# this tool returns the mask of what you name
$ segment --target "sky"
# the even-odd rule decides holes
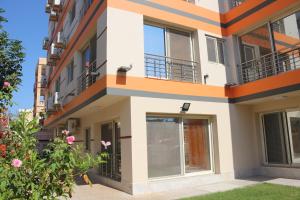
[[[4,24],[4,29],[8,32],[11,39],[17,39],[22,41],[25,49],[26,56],[23,65],[23,72],[22,83],[20,87],[18,92],[14,94],[13,100],[15,104],[10,110],[12,113],[16,113],[20,109],[27,109],[33,107],[33,91],[35,68],[39,57],[43,57],[47,54],[42,48],[42,42],[43,38],[47,36],[48,17],[45,11],[46,0],[0,0],[0,7],[6,11],[3,16],[7,18],[8,22]]]

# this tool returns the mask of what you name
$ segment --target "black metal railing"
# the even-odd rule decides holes
[[[192,61],[173,58],[168,57],[149,54],[145,54],[145,73],[146,77],[153,78],[168,80],[174,80],[178,81],[198,83],[201,82],[201,74],[199,68],[199,64],[196,62]]]
[[[259,58],[247,61],[238,66],[240,77],[240,82],[245,83],[255,81],[261,79],[279,74],[283,72],[294,70],[300,68],[300,46],[295,44],[295,48],[282,50],[262,56]]]
[[[105,160],[105,162],[100,164],[99,168],[99,172],[100,176],[106,177],[117,181],[121,181],[121,155],[119,154],[109,154],[107,158],[103,159]]]
[[[100,74],[99,69],[96,65],[96,61],[94,61],[88,65],[83,67],[83,71],[79,77],[78,78],[78,94],[85,90],[89,87],[96,82],[97,78]]]

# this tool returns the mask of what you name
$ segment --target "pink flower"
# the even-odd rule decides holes
[[[104,142],[106,141],[101,141],[101,144],[105,147],[103,148],[107,149],[107,147],[111,145],[111,142],[110,141]]]
[[[17,168],[21,167],[22,163],[22,161],[18,159],[13,159],[11,165],[16,168]]]
[[[67,130],[63,130],[62,133],[63,134],[67,136],[69,133],[69,131]]]
[[[75,137],[73,136],[68,136],[66,139],[68,144],[70,144],[70,145],[74,143],[75,139]]]
[[[6,88],[10,86],[11,84],[9,82],[5,81],[3,84],[3,88]]]

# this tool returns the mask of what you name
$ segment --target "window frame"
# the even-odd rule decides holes
[[[262,157],[262,162],[263,166],[274,167],[285,167],[296,168],[300,168],[300,163],[293,163],[291,156],[291,139],[289,135],[288,125],[287,112],[298,111],[300,111],[300,110],[295,108],[296,109],[283,109],[275,110],[264,112],[262,112],[258,114],[259,122],[259,133],[261,141],[260,143],[262,148],[261,147]],[[283,124],[285,145],[285,149],[287,156],[287,164],[280,164],[270,163],[268,162],[268,158],[266,146],[266,137],[263,116],[267,114],[271,114],[274,113],[280,113],[283,117]]]
[[[76,1],[74,1],[72,6],[69,12],[69,25],[72,25],[73,22],[76,17]]]
[[[116,129],[116,124],[118,124],[120,123],[120,119],[118,118],[115,119],[106,121],[104,121],[99,124],[100,132],[100,139],[102,142],[102,126],[105,125],[110,124],[112,127],[112,141],[110,141],[109,142],[111,142],[111,148],[112,152],[108,152],[115,155],[116,155],[116,144],[117,140]],[[115,156],[115,160],[113,160],[112,170],[115,170],[115,174],[120,177],[120,180],[117,180],[120,182],[122,178],[122,130],[120,124],[120,135],[119,139],[120,143],[120,155],[119,155],[121,163],[120,164],[120,174],[117,170],[116,172],[116,167],[118,166],[116,163],[117,159]],[[100,152],[105,151],[105,149],[101,143],[100,150]],[[108,142],[108,141],[104,141],[107,142]],[[115,180],[114,178],[113,180]]]
[[[74,61],[73,58],[67,67],[67,84],[70,84],[74,79]]]
[[[179,130],[180,156],[181,170],[180,174],[174,175],[165,176],[157,177],[151,177],[147,176],[149,181],[153,181],[171,178],[176,177],[184,177],[209,174],[215,173],[215,152],[214,143],[213,120],[212,116],[186,115],[188,116],[178,115],[169,114],[151,113],[147,113],[146,118],[146,123],[147,121],[147,117],[160,118],[178,118],[179,120]],[[209,140],[210,162],[210,168],[212,169],[208,170],[200,171],[187,173],[186,171],[185,156],[184,133],[184,128],[183,121],[186,119],[203,119],[208,120],[208,130]],[[147,143],[147,153],[148,151],[148,141]],[[147,166],[148,168],[148,164],[147,162]]]
[[[206,40],[207,54],[208,62],[213,63],[221,64],[222,65],[226,65],[225,47],[225,43],[226,41],[224,39],[216,37],[209,35],[205,35]],[[214,42],[215,57],[216,61],[209,60],[208,44],[207,40],[209,39],[212,39]],[[224,63],[222,62],[220,62],[220,54],[218,44],[220,43],[222,44],[223,58]]]

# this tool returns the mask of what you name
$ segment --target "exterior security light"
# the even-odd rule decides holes
[[[117,70],[117,72],[125,73],[132,69],[132,65],[128,66],[120,66]]]
[[[183,112],[187,112],[188,111],[190,107],[190,103],[184,103],[182,107],[181,108],[182,113]]]

